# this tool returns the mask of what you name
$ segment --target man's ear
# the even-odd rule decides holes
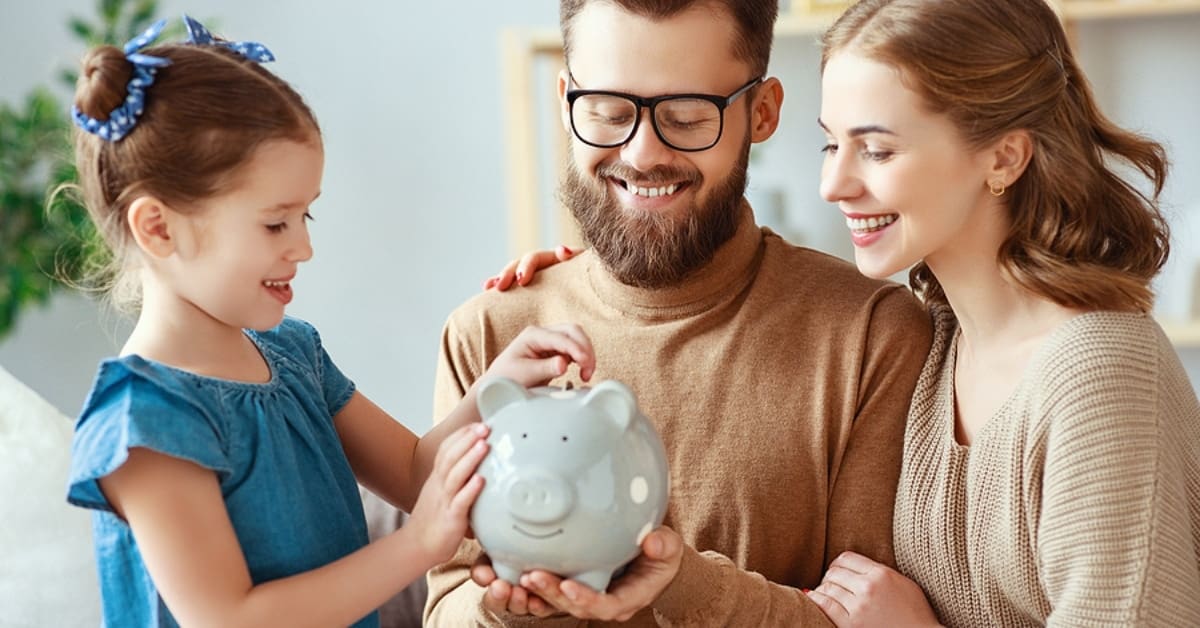
[[[566,133],[570,138],[572,133],[571,126],[569,105],[566,98],[566,94],[570,80],[567,69],[564,68],[559,72],[557,84],[557,91],[560,103],[560,112],[561,122]]]
[[[159,199],[152,196],[141,196],[134,200],[127,211],[127,222],[132,235],[139,248],[148,255],[154,258],[166,258],[175,252],[176,242],[173,236],[171,227],[172,211]]]
[[[1006,188],[1014,184],[1022,175],[1030,162],[1034,148],[1032,138],[1027,130],[1019,129],[1007,133],[994,143],[991,150],[989,168],[986,181],[993,187],[1002,186]]]
[[[772,136],[778,126],[780,119],[780,112],[783,100],[784,94],[781,82],[775,76],[766,79],[756,88],[751,106],[751,141],[756,143],[764,141]]]

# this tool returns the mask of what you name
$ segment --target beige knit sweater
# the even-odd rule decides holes
[[[1097,312],[1078,316],[1054,331],[1037,353],[1017,388],[967,448],[955,443],[953,379],[957,324],[948,308],[934,308],[935,343],[918,384],[909,420],[895,520],[896,559],[902,571],[923,587],[942,622],[952,626],[1200,626],[1200,405],[1172,347],[1154,320],[1140,314]]]
[[[821,253],[792,246],[755,224],[747,207],[737,233],[709,265],[681,285],[663,290],[639,290],[616,282],[591,253],[540,272],[530,287],[503,294],[481,293],[453,313],[446,325],[437,379],[436,415],[443,416],[506,344],[526,325],[579,322],[592,338],[599,362],[593,382],[615,377],[633,387],[640,406],[664,437],[672,476],[672,492],[665,522],[688,543],[677,578],[652,605],[625,626],[783,626],[828,625],[823,614],[799,589],[818,584],[830,559],[851,548],[892,563],[892,516],[905,415],[932,333],[927,314],[904,287],[865,279],[851,265]],[[524,624],[518,618],[493,616],[481,608],[483,590],[469,580],[468,567],[479,555],[479,545],[469,541],[453,562],[430,572],[429,624],[450,627]],[[579,626],[581,621],[563,617],[536,625]]]

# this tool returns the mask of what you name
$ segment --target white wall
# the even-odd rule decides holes
[[[164,17],[186,10],[224,35],[266,42],[280,58],[274,69],[306,95],[325,131],[327,160],[324,194],[314,209],[314,259],[300,270],[292,313],[315,322],[335,360],[378,404],[420,432],[429,427],[434,363],[442,321],[452,308],[477,290],[481,280],[508,259],[499,29],[507,25],[556,25],[558,4],[550,0],[505,0],[497,2],[328,2],[252,3],[230,0],[206,0],[200,7],[173,0],[162,3]],[[1187,206],[1200,215],[1200,122],[1193,103],[1200,102],[1200,16],[1087,24],[1080,29],[1081,55],[1106,109],[1120,122],[1141,128],[1170,144],[1176,169],[1166,197],[1180,224],[1188,221]],[[751,178],[752,193],[778,186],[786,193],[787,215],[762,218],[809,245],[846,256],[851,252],[837,213],[817,197],[819,156],[817,50],[812,37],[778,39],[773,70],[786,84],[784,123],[776,137],[757,151]],[[128,327],[102,317],[82,298],[63,296],[48,308],[26,311],[15,334],[0,343],[0,363],[69,415],[79,410],[97,360],[115,350]],[[80,54],[64,25],[67,15],[91,13],[91,0],[46,0],[36,3],[0,0],[0,99],[12,102]],[[1194,266],[1200,249],[1187,241],[1177,244],[1177,266]],[[1200,350],[1182,351],[1195,381],[1200,381]],[[1185,299],[1177,289],[1165,293],[1162,306],[1178,310]]]

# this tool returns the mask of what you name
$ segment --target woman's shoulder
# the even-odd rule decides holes
[[[1048,375],[1066,371],[1094,373],[1098,370],[1110,369],[1117,372],[1158,370],[1161,354],[1174,351],[1161,329],[1150,315],[1136,312],[1094,311],[1077,315],[1061,324],[1048,338],[1039,365]]]

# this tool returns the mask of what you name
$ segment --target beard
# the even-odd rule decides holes
[[[638,180],[649,186],[683,181],[690,187],[699,188],[704,179],[698,171],[662,166],[642,173],[621,162],[597,167],[596,175],[599,185],[581,173],[573,158],[567,166],[559,197],[576,219],[585,242],[591,247],[608,270],[623,284],[643,288],[661,288],[677,284],[693,272],[710,262],[719,248],[732,238],[738,226],[740,207],[746,189],[750,142],[748,135],[738,160],[727,176],[717,182],[706,196],[696,196],[692,205],[678,208],[669,214],[623,208],[611,192],[606,178]]]

